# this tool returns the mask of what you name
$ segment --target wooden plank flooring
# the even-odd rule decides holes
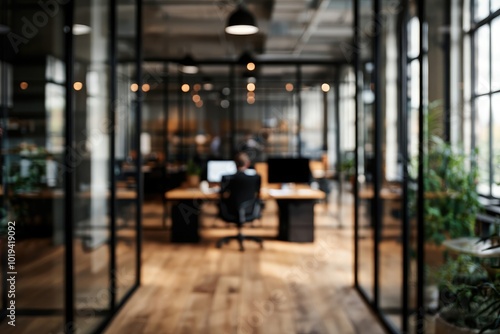
[[[385,333],[353,288],[352,261],[352,232],[351,228],[339,229],[324,226],[317,229],[315,243],[289,243],[266,239],[262,250],[255,244],[246,241],[246,252],[239,252],[235,241],[219,250],[213,245],[219,236],[236,233],[233,228],[203,229],[203,243],[194,245],[175,245],[168,243],[168,232],[146,231],[144,236],[142,285],[115,318],[108,328],[105,334],[134,333],[173,333],[177,334],[198,333],[243,333],[341,333]],[[248,234],[267,234],[267,229],[249,228],[244,231]]]

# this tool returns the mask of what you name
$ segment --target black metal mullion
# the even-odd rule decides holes
[[[337,66],[335,75],[334,102],[335,106],[334,109],[335,125],[335,129],[334,127],[336,145],[335,152],[337,160],[336,164],[336,168],[338,177],[338,190],[337,203],[339,209],[341,207],[343,190],[343,182],[341,173],[339,173],[342,162],[341,149],[341,138],[340,131],[341,133],[340,118],[340,94],[341,68]],[[342,227],[342,219],[340,219],[340,213],[339,211],[337,216],[338,222],[338,227]]]
[[[302,156],[301,144],[302,138],[301,140],[302,114],[302,104],[301,99],[302,83],[302,79],[301,66],[297,64],[296,69],[296,87],[297,87],[296,91],[297,97],[296,101],[297,107],[297,132],[296,136],[297,140],[297,153],[299,157]]]
[[[230,135],[230,142],[229,144],[230,154],[231,158],[236,152],[236,122],[237,122],[236,118],[236,114],[238,109],[238,105],[236,93],[235,72],[235,64],[231,64],[229,70],[229,75],[230,97],[230,104],[227,110],[229,113],[230,127],[229,131]]]
[[[1,152],[6,152],[1,154],[0,155],[0,162],[3,169],[6,164],[7,147],[8,139],[7,123],[8,121],[8,78],[7,73],[8,69],[7,60],[7,38],[2,38],[0,73],[1,87],[0,96],[1,120],[2,136],[0,136],[0,142]],[[2,284],[0,311],[0,322],[7,316],[8,294],[7,284]],[[2,219],[6,219],[8,209],[6,206],[7,201],[5,200],[9,192],[7,179],[4,172],[1,181],[4,196],[0,196],[0,207],[4,209],[5,214],[2,215]],[[8,263],[7,258],[7,254],[4,247],[1,251],[2,255],[0,259],[0,265],[1,271],[0,276],[2,282],[6,282],[7,276],[7,267]],[[0,23],[4,24],[8,26],[8,19],[7,15],[8,11],[8,5],[7,1],[2,1],[0,16]]]
[[[418,214],[417,223],[417,308],[416,320],[417,326],[417,333],[422,333],[425,329],[425,299],[424,295],[425,277],[425,258],[424,245],[425,221],[423,213],[424,211],[424,183],[427,154],[425,139],[425,114],[427,111],[427,94],[426,90],[427,70],[426,62],[427,52],[427,33],[426,10],[425,1],[419,1],[417,5],[418,7],[418,15],[420,23],[420,48],[419,52],[420,72],[419,91],[420,89],[419,100],[419,116],[418,120],[419,128],[418,141],[419,151],[418,174],[417,209]]]
[[[451,29],[448,29],[445,33],[443,45],[443,49],[444,55],[443,59],[444,77],[444,121],[444,133],[443,133],[445,142],[450,142],[451,138],[451,96],[450,85],[451,63],[450,59],[451,57],[451,52],[450,48],[451,44]],[[444,23],[445,27],[451,27],[451,0],[445,0]]]
[[[492,69],[491,67],[493,59],[492,58],[492,44],[493,40],[492,37],[491,24],[490,20],[489,27],[489,70],[489,88],[490,92],[489,101],[489,129],[488,127],[489,135],[489,157],[488,155],[489,163],[489,195],[493,197],[493,188],[494,176],[493,172],[494,168],[493,155],[493,117],[492,96],[491,92],[492,88]]]
[[[400,15],[399,44],[399,52],[400,56],[399,63],[399,73],[398,77],[400,90],[399,96],[400,134],[399,140],[402,159],[403,180],[402,185],[402,260],[402,288],[401,286],[402,298],[401,330],[404,334],[409,332],[409,289],[410,287],[409,282],[410,262],[411,258],[410,251],[410,227],[408,185],[410,181],[408,170],[410,159],[408,149],[409,142],[408,137],[409,130],[408,103],[408,32],[408,5],[407,1],[402,1],[402,10]]]
[[[184,100],[183,96],[184,96],[182,89],[182,85],[184,84],[183,79],[183,75],[181,71],[178,71],[178,83],[179,87],[178,98],[178,118],[179,140],[179,148],[177,154],[178,154],[178,158],[181,162],[185,161],[185,155],[184,142],[185,144],[184,135],[184,126],[183,122],[184,114]]]
[[[361,103],[360,98],[362,91],[360,79],[360,56],[359,51],[354,53],[355,86],[355,153],[354,162],[355,168],[354,197],[354,284],[357,289],[360,290],[359,281],[359,275],[358,271],[359,267],[359,204],[360,204],[358,191],[359,187],[358,183],[359,149],[359,123]],[[360,0],[353,0],[353,7],[354,22],[353,26],[354,34],[354,40],[355,50],[360,50],[359,46],[360,42],[360,36],[359,32],[360,28],[360,22],[359,18],[360,12]],[[339,94],[336,99],[340,99]],[[339,180],[340,185],[341,180]]]
[[[373,24],[374,30],[374,48],[373,52],[374,66],[373,77],[375,101],[374,106],[374,170],[373,174],[374,180],[373,215],[374,237],[373,260],[374,261],[373,286],[374,308],[379,309],[379,254],[379,249],[381,226],[381,209],[382,205],[380,195],[382,172],[382,119],[381,90],[381,70],[382,58],[381,31],[382,27],[381,21],[381,0],[374,0],[373,4],[374,20]]]
[[[109,227],[110,231],[110,277],[110,309],[112,313],[115,308],[117,291],[116,276],[117,269],[116,248],[116,186],[115,163],[115,140],[116,131],[115,131],[117,88],[117,40],[117,0],[110,0],[109,5],[109,30],[110,40],[109,45],[110,67],[110,86],[109,116],[110,163],[109,167],[110,189],[109,205],[110,215],[110,223]]]
[[[471,152],[476,148],[476,131],[475,127],[476,123],[476,88],[476,77],[475,60],[476,62],[475,50],[477,49],[476,44],[476,37],[475,30],[470,30],[471,55],[471,64],[470,62],[471,70],[471,106],[470,104],[471,112]],[[475,12],[474,0],[470,0],[470,8],[471,16],[470,20],[471,26],[473,23]]]
[[[496,18],[500,16],[500,9],[496,11],[485,18],[475,23],[474,22],[475,9],[473,9],[471,16],[471,31],[475,32],[478,29],[483,26],[487,24],[489,24]],[[473,2],[475,1],[471,0],[472,6],[473,8]]]
[[[74,1],[69,1],[64,7],[64,21],[65,71],[66,80],[65,85],[65,98],[66,102],[65,113],[65,127],[64,131],[65,141],[65,148],[64,155],[67,169],[64,175],[64,191],[65,243],[65,296],[64,300],[65,310],[65,323],[71,325],[64,328],[65,333],[72,334],[75,330],[74,326],[75,302],[75,286],[74,263],[73,241],[74,219],[74,191],[75,189],[74,170],[71,165],[71,157],[75,147],[74,114],[74,105],[72,85],[74,78],[73,68],[74,62],[73,30],[74,16]]]
[[[326,154],[327,154],[328,148],[328,92],[325,92],[321,91],[323,103],[323,117],[322,138],[322,151]]]
[[[137,239],[136,256],[136,284],[137,286],[141,284],[141,263],[142,241],[142,213],[143,191],[142,162],[142,156],[140,150],[141,139],[140,138],[142,114],[142,102],[143,96],[141,87],[142,87],[142,16],[142,0],[136,0],[135,4],[137,9],[136,16],[136,51],[136,80],[139,88],[137,92],[137,98],[135,107],[136,135],[136,146],[137,150],[136,173],[137,190],[136,205],[136,235]]]
[[[164,193],[167,189],[168,173],[167,169],[168,163],[169,152],[168,137],[169,115],[169,84],[168,63],[164,63],[163,66],[164,70],[163,91],[163,103],[164,115],[163,132],[162,130],[163,138],[164,160],[162,171],[163,181],[162,201],[163,207],[163,217],[162,222],[163,228],[166,228],[166,221],[168,213],[167,206],[167,202]]]

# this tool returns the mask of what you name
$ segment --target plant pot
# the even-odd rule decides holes
[[[425,286],[424,292],[425,304],[427,308],[427,309],[432,310],[434,311],[438,309],[439,305],[439,289],[437,285],[434,284]]]
[[[198,175],[187,175],[187,183],[188,187],[193,188],[198,188],[200,183],[200,176]]]
[[[477,334],[481,331],[478,329],[474,329],[462,327],[458,327],[448,322],[444,319],[438,314],[435,319],[435,330],[434,334]],[[487,330],[482,333],[487,334],[499,334],[500,330]]]

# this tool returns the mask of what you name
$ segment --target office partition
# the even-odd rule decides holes
[[[129,0],[50,2],[20,1],[1,1],[0,23],[10,29],[1,36],[1,63],[2,185],[2,219],[0,224],[2,281],[2,309],[0,315],[0,331],[7,333],[11,330],[28,331],[30,324],[36,323],[39,332],[99,332],[138,286],[139,280],[141,182],[139,174],[140,159],[128,159],[139,146],[140,95],[133,87],[141,82],[139,67],[140,6],[137,1]],[[9,267],[7,245],[8,221],[15,222],[15,266]],[[15,296],[10,294],[5,284],[7,272],[16,272]],[[11,311],[6,308],[15,300],[16,328],[9,325]],[[122,161],[128,161],[128,177],[124,181]],[[18,43],[10,43],[17,38]]]

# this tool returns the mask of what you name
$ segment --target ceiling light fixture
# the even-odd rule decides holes
[[[181,72],[188,74],[196,74],[199,70],[197,65],[193,58],[188,54],[182,59],[179,63],[181,67],[180,68]]]
[[[257,33],[259,29],[256,24],[255,18],[242,4],[238,4],[237,8],[231,13],[229,17],[225,28],[225,32],[229,34],[236,35],[249,35]]]

